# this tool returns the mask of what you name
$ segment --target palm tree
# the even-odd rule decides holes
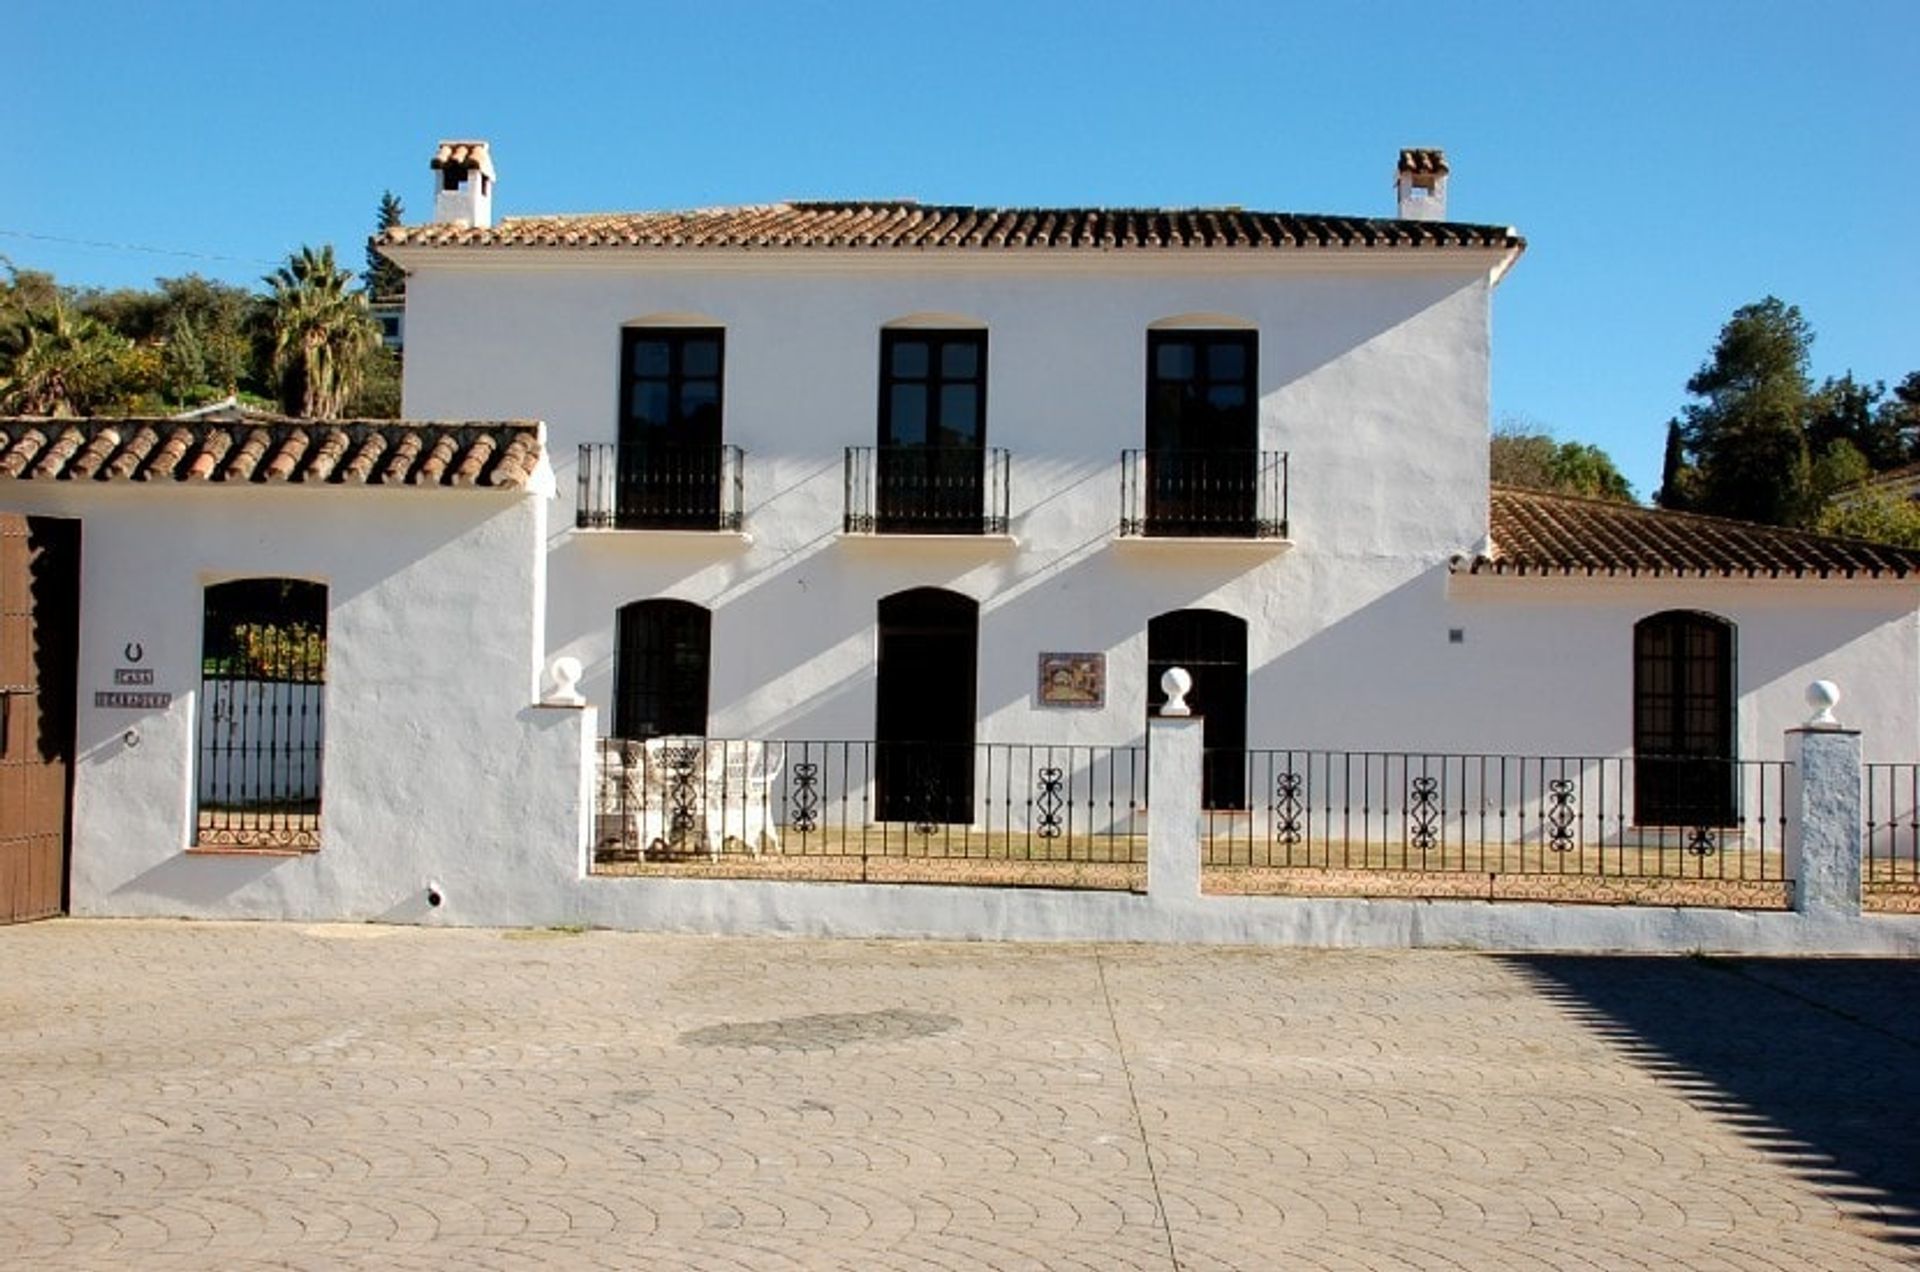
[[[48,307],[26,310],[18,345],[0,377],[0,411],[29,415],[72,416],[95,411],[113,400],[124,360],[130,351],[130,343],[91,316],[73,312],[56,296]]]
[[[354,277],[336,264],[331,245],[316,249],[304,246],[264,280],[272,288],[267,304],[273,340],[272,367],[283,409],[302,418],[323,419],[336,418],[359,387],[365,355],[378,343],[378,329],[369,314],[364,293],[348,289]]]

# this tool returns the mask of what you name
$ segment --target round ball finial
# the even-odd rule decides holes
[[[1167,699],[1160,712],[1162,717],[1191,717],[1192,710],[1185,700],[1187,694],[1191,691],[1193,682],[1190,673],[1185,669],[1177,666],[1168,669],[1161,677],[1160,685]]]
[[[583,705],[585,700],[578,690],[578,683],[583,673],[583,667],[580,659],[570,656],[562,656],[554,659],[549,667],[553,686],[547,701],[556,705]]]
[[[1834,708],[1841,699],[1841,693],[1837,685],[1829,680],[1816,680],[1809,685],[1805,693],[1805,701],[1813,713],[1805,723],[1810,727],[1838,727],[1840,723],[1834,713]]]

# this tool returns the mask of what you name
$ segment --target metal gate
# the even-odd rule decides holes
[[[0,924],[58,915],[65,910],[76,694],[79,523],[0,513]]]

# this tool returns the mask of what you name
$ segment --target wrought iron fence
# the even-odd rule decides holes
[[[735,445],[640,445],[582,444],[579,453],[576,525],[586,529],[675,529],[739,531],[743,523],[743,451]]]
[[[1901,763],[1868,763],[1863,765],[1864,825],[1863,885],[1868,906],[1920,911],[1920,763]]]
[[[845,454],[845,530],[849,533],[873,534],[906,533],[970,535],[1006,533],[1009,522],[1009,452],[999,448],[971,447],[847,447]]]
[[[1289,457],[1286,452],[1223,449],[1213,450],[1151,449],[1122,451],[1120,534],[1124,537],[1170,537],[1284,539],[1289,535],[1288,509],[1290,480]]]
[[[1741,884],[1784,885],[1785,762],[1653,757],[1587,757],[1290,750],[1256,750],[1245,753],[1249,809],[1208,813],[1204,863],[1221,868],[1471,875],[1497,880],[1516,876],[1729,881]],[[1673,805],[1655,821],[1636,802],[1636,788],[1650,785],[1666,790],[1709,790],[1714,798]],[[1780,886],[1755,890],[1772,905],[1786,896]]]
[[[1121,888],[1144,888],[1146,852],[1144,810],[1145,748],[991,743],[961,746],[850,741],[770,741],[664,737],[643,741],[606,738],[599,745],[594,858],[596,873],[686,873],[777,878]]]

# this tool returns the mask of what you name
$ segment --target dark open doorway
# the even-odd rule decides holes
[[[1148,716],[1156,715],[1167,699],[1159,684],[1163,673],[1174,666],[1184,667],[1194,679],[1188,702],[1196,714],[1203,715],[1203,740],[1206,752],[1203,780],[1203,805],[1209,809],[1241,809],[1247,807],[1245,771],[1247,675],[1247,624],[1243,619],[1217,611],[1196,609],[1175,611],[1151,619],[1148,631]]]
[[[978,604],[968,597],[936,588],[918,588],[881,598],[878,608],[878,670],[875,771],[878,820],[940,824],[971,823],[973,814]]]

